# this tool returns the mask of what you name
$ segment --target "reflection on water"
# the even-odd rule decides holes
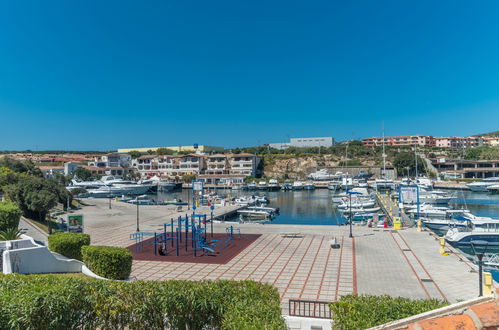
[[[462,208],[469,209],[474,215],[491,217],[499,219],[499,195],[495,194],[482,193],[467,191],[459,191],[455,192],[455,196],[451,202],[450,206],[458,208]]]
[[[345,223],[346,220],[333,208],[331,199],[332,193],[326,189],[320,189],[312,191],[279,191],[275,192],[255,191],[234,191],[218,189],[217,194],[224,196],[237,197],[251,195],[267,196],[270,202],[268,206],[280,209],[280,214],[271,222],[277,224],[325,225],[336,225]],[[189,200],[190,196],[187,190],[167,193],[158,193],[151,196],[154,199],[162,201],[179,198],[185,201]]]

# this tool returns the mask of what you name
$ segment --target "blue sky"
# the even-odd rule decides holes
[[[495,1],[257,1],[56,1],[4,0],[0,7],[0,149],[112,149],[122,147],[203,144],[231,147],[283,141],[289,137],[310,136],[332,136],[339,140],[380,135],[383,120],[386,135],[410,134],[467,135],[499,130],[499,2]]]

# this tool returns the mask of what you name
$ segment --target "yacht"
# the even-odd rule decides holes
[[[499,253],[499,221],[495,222],[490,222],[479,227],[474,225],[466,227],[450,228],[445,236],[445,240],[453,246],[458,248],[465,253],[473,255],[475,249],[488,253]]]
[[[328,170],[326,169],[320,169],[315,172],[308,175],[308,178],[314,181],[326,181],[335,179],[337,176],[338,175],[328,173]]]
[[[466,185],[471,191],[478,192],[486,192],[488,191],[488,187],[499,184],[499,177],[489,177],[491,178],[486,178],[478,182],[476,182],[470,183]]]
[[[71,184],[72,185],[67,187],[68,190],[77,189],[75,188],[92,189],[97,189],[106,185],[105,183],[99,180],[89,181],[78,181],[75,179],[73,179]]]
[[[275,179],[270,179],[268,185],[268,190],[271,191],[278,191],[280,188],[278,181]]]
[[[419,199],[420,203],[437,204],[448,204],[453,197],[453,196],[446,194],[446,195],[430,193],[431,194],[425,193],[424,193],[420,195]]]
[[[488,192],[492,194],[498,194],[499,192],[499,184],[493,184],[495,185],[491,185],[487,187]]]
[[[293,190],[303,190],[304,186],[303,188],[303,182],[299,181],[295,181],[293,184]]]
[[[376,179],[375,182],[374,186],[376,190],[391,190],[395,188],[395,184],[393,180],[384,178],[379,178],[381,179]]]

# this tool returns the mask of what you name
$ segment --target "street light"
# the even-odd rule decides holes
[[[349,194],[349,200],[350,216],[349,223],[350,229],[349,238],[353,238],[352,231],[352,222],[353,218],[352,211],[352,195],[355,194],[360,194],[359,192],[355,192],[349,191],[347,189],[346,193]]]
[[[137,226],[136,231],[139,232],[140,232],[139,225],[139,201],[137,197],[136,200],[136,224]]]
[[[470,243],[474,253],[478,260],[479,274],[479,297],[483,296],[482,276],[483,258],[487,249],[489,241],[479,240],[472,240]]]

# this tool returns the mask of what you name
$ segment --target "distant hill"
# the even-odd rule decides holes
[[[494,131],[494,132],[479,134],[473,136],[480,136],[495,137],[499,136],[499,131]]]

